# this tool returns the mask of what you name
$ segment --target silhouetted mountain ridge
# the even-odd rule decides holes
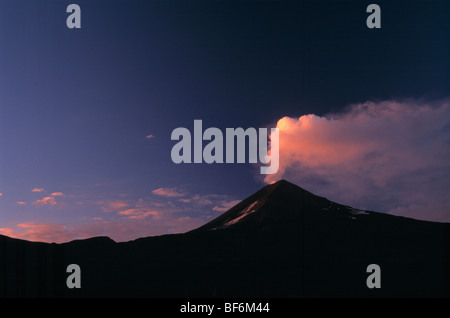
[[[264,187],[212,221],[187,233],[143,238],[128,242],[117,243],[105,236],[59,244],[36,243],[0,236],[0,296],[117,297],[366,297],[440,297],[449,296],[449,224],[421,221],[374,212],[360,210],[333,202],[309,192],[284,180]],[[80,264],[82,277],[82,289],[68,289],[65,284],[67,264]],[[366,287],[367,266],[374,263],[382,267],[382,288],[374,290]]]

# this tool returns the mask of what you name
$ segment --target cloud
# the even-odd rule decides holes
[[[231,201],[227,201],[229,202],[224,201],[219,205],[214,206],[212,209],[214,211],[223,212],[227,211],[242,201],[238,200],[233,200]]]
[[[33,241],[62,243],[77,239],[83,239],[98,236],[107,236],[118,242],[130,241],[140,237],[144,237],[167,234],[168,233],[183,233],[204,224],[203,219],[188,217],[175,217],[174,216],[161,218],[157,223],[150,219],[148,220],[137,218],[121,220],[122,221],[110,221],[97,218],[91,223],[79,224],[70,226],[62,224],[50,223],[27,222],[18,224],[14,227],[4,228],[0,228],[0,234],[15,238],[23,239]]]
[[[196,194],[191,194],[187,191],[175,187],[171,188],[162,188],[156,192],[163,195],[150,195],[145,198],[132,199],[129,194],[126,201],[102,197],[92,197],[92,193],[84,195],[79,216],[72,212],[73,218],[65,224],[42,222],[37,218],[22,220],[15,225],[1,228],[0,233],[12,237],[34,241],[53,242],[61,243],[76,239],[81,239],[96,236],[108,236],[119,242],[127,241],[143,237],[161,235],[171,233],[181,233],[189,231],[206,223],[231,204],[233,198],[227,195],[209,194],[204,195]],[[63,202],[58,199],[73,200],[72,208],[79,209],[79,197],[65,195],[61,196],[56,192],[32,203],[37,206],[54,206],[59,207]],[[107,213],[99,215],[102,211]],[[87,215],[84,211],[89,211]]]
[[[119,200],[113,200],[111,201],[99,201],[96,203],[102,206],[101,208],[103,212],[111,212],[119,210],[127,207],[131,205],[127,201]]]
[[[0,193],[0,197],[3,196],[3,193]]]
[[[21,201],[16,202],[17,205],[25,205],[28,203]]]
[[[188,202],[197,207],[202,207],[220,205],[228,204],[232,199],[228,196],[227,195],[213,194],[199,195],[201,194],[195,194],[190,197]],[[180,201],[184,202],[181,198]]]
[[[215,203],[215,199],[213,195],[204,195],[194,194],[190,199],[193,204],[201,206],[212,205]]]
[[[3,235],[11,237],[14,237],[14,229],[8,228],[0,228],[0,234]]]
[[[50,196],[48,196],[38,200],[34,201],[33,204],[37,206],[54,205],[58,204],[57,203],[54,197]]]
[[[160,214],[158,211],[156,211],[144,209],[135,208],[133,209],[129,209],[118,212],[119,215],[123,215],[130,219],[137,219],[141,220],[147,218],[148,216],[152,216],[157,219]]]
[[[26,223],[21,223],[16,225],[16,229],[8,228],[4,228],[0,229],[0,234],[6,235],[11,237],[33,241],[50,242],[56,242],[58,243],[67,241],[72,239],[73,235],[66,227],[65,225],[50,223],[42,223],[28,222]]]
[[[149,139],[155,138],[155,136],[151,134],[148,135],[144,138]]]
[[[270,183],[285,178],[313,192],[338,202],[362,208],[437,221],[450,221],[450,181],[448,177],[450,170],[450,105],[448,101],[432,102],[428,103],[416,100],[369,102],[349,106],[344,113],[323,116],[307,115],[296,118],[284,117],[277,122],[280,133],[280,166],[277,174],[265,176],[265,182]]]
[[[56,197],[65,195],[61,192],[53,192],[51,195],[47,196],[33,202],[33,205],[38,206],[47,206],[45,205],[54,206],[58,204],[58,203],[55,198]],[[31,191],[33,192],[42,192],[45,190],[41,188],[36,188]],[[18,202],[16,203],[21,205],[25,204],[24,202],[23,204]]]
[[[185,195],[185,193],[179,190],[179,189],[175,187],[173,188],[159,188],[152,191],[152,193],[159,196],[168,197],[181,197]]]
[[[241,202],[241,200],[237,200],[227,195],[211,194],[202,195],[198,194],[195,194],[187,198],[181,198],[177,200],[183,204],[182,209],[190,208],[190,209],[206,211],[220,212],[224,212],[228,210],[237,204]],[[218,214],[211,214],[212,217]]]

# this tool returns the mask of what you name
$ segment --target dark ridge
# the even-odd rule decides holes
[[[64,244],[70,245],[83,244],[107,244],[116,243],[114,240],[107,236],[96,236],[98,237],[94,237],[85,239],[78,239],[70,241],[71,242],[63,243]]]
[[[362,211],[336,203],[311,193],[285,180],[264,187],[207,224],[187,233],[143,238],[128,242],[117,243],[107,237],[97,237],[60,244],[31,242],[0,236],[0,297],[154,297],[158,298],[233,297],[450,297],[450,224],[421,221],[374,212]],[[82,271],[82,289],[68,289],[66,285],[68,264],[78,264]],[[378,264],[381,268],[382,289],[369,289],[366,285],[367,274],[366,269],[369,264]]]

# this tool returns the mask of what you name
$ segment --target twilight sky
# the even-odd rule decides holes
[[[450,222],[450,3],[446,1],[375,1],[381,8],[382,29],[368,29],[366,7],[374,1],[142,1],[134,0],[100,1],[2,0],[0,4],[0,234],[32,240],[56,242],[101,235],[124,241],[146,236],[187,231],[205,223],[268,183],[284,178],[314,193],[353,207],[435,221]],[[280,128],[280,170],[276,175],[259,175],[259,166],[250,164],[174,164],[171,159],[171,132],[178,127],[185,127],[192,131],[194,119],[202,119],[204,128],[275,127]],[[81,29],[68,29],[66,7],[75,2],[81,7]]]

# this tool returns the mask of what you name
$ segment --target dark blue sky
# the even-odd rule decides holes
[[[124,215],[136,215],[149,222],[144,213],[163,205],[172,219],[156,231],[141,232],[147,235],[173,231],[168,225],[177,218],[194,218],[193,226],[219,214],[226,202],[245,198],[265,184],[253,165],[175,165],[170,158],[172,130],[179,127],[193,128],[193,119],[202,119],[204,127],[275,127],[277,121],[285,115],[296,118],[311,113],[319,116],[340,112],[351,104],[385,100],[408,99],[441,100],[449,97],[450,4],[444,1],[378,1],[382,14],[382,29],[366,28],[366,8],[370,1],[75,1],[81,7],[81,29],[68,29],[66,7],[74,1],[4,1],[0,3],[0,194],[0,228],[8,229],[16,235],[22,230],[39,230],[38,224],[51,225],[62,231],[77,231],[73,226],[100,221],[108,236],[122,220],[118,212],[135,209]],[[176,191],[171,195],[155,195],[152,191],[159,188]],[[199,199],[209,195],[209,203],[192,205],[194,195]],[[107,207],[110,202],[117,202],[117,209]]]

